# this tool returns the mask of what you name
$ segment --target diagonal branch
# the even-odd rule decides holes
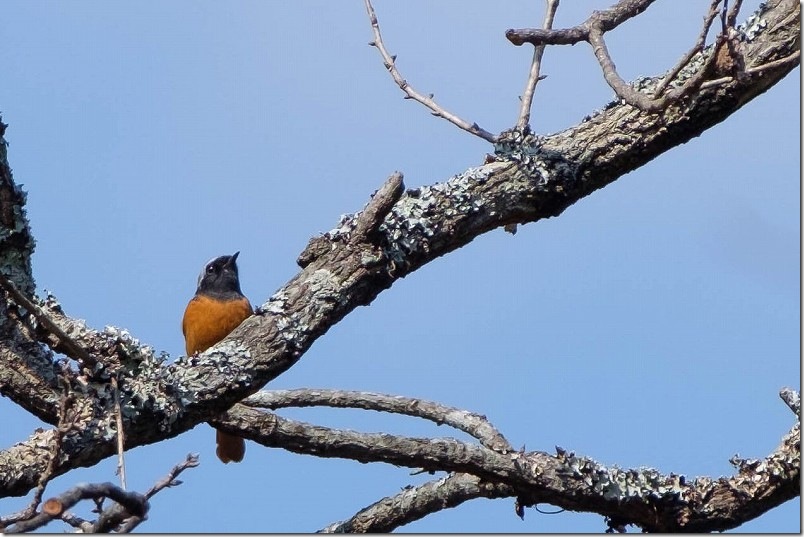
[[[89,353],[71,338],[54,322],[50,318],[40,307],[18,290],[10,280],[0,273],[0,286],[13,301],[27,310],[42,327],[51,335],[57,339],[51,346],[59,349],[72,358],[91,370],[95,369],[97,362]]]
[[[374,39],[369,45],[376,47],[383,59],[384,65],[391,75],[394,81],[405,94],[407,98],[413,99],[428,108],[434,116],[443,118],[461,129],[492,143],[496,141],[497,137],[474,123],[470,123],[446,110],[435,102],[432,95],[426,96],[415,90],[400,74],[395,65],[396,56],[390,54],[385,47],[381,34],[377,17],[370,0],[365,0],[365,4],[372,28]]]
[[[515,490],[504,484],[487,482],[468,474],[455,474],[414,487],[407,487],[397,495],[384,498],[363,509],[345,521],[334,523],[320,530],[319,533],[386,533],[431,514],[445,509],[455,507],[469,500],[480,498],[494,499],[515,496]]]
[[[654,92],[654,97],[659,97],[678,74],[690,61],[696,54],[703,52],[707,35],[712,24],[719,12],[718,6],[723,0],[712,0],[707,14],[704,19],[703,27],[694,45],[663,78],[663,79],[657,86]]]

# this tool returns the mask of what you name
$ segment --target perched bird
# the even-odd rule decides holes
[[[225,255],[210,260],[204,267],[199,276],[196,294],[189,302],[184,313],[182,327],[188,356],[202,352],[223,339],[243,321],[254,313],[251,304],[241,292],[236,262],[239,252],[231,256]],[[242,461],[245,451],[244,439],[216,430],[217,456],[224,463]]]

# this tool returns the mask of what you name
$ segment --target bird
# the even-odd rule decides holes
[[[225,255],[214,258],[205,264],[198,278],[196,293],[187,305],[184,314],[182,324],[187,356],[202,352],[220,341],[245,320],[253,314],[252,306],[241,291],[237,263],[239,251],[231,255]],[[240,437],[216,430],[217,457],[224,463],[242,462],[245,452],[245,441]]]

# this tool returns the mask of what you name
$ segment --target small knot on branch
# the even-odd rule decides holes
[[[400,198],[404,191],[403,174],[397,171],[392,174],[379,190],[376,191],[362,212],[358,214],[356,223],[351,242],[354,243],[364,242],[374,233],[375,233],[393,206]]]

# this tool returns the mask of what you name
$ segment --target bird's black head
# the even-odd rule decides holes
[[[243,297],[240,287],[238,272],[236,262],[239,252],[236,253],[230,256],[226,255],[215,258],[208,262],[200,274],[198,280],[197,294],[204,295],[223,300],[228,300]]]

